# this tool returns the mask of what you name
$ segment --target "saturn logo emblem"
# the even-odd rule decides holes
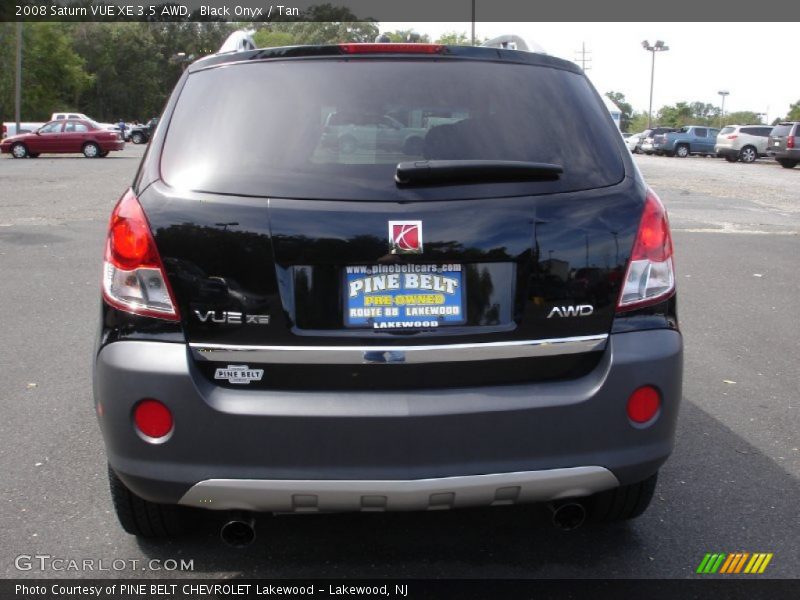
[[[392,254],[421,254],[423,251],[422,226],[422,221],[389,221],[389,234]]]

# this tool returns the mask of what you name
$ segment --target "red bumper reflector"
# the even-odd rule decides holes
[[[173,427],[173,418],[171,412],[164,404],[157,400],[151,399],[144,399],[137,404],[134,411],[134,421],[136,426],[142,434],[148,437],[157,439],[165,436],[171,432]]]
[[[647,422],[654,418],[660,409],[661,399],[659,391],[655,388],[651,386],[644,386],[635,390],[628,399],[627,408],[627,414],[631,421],[640,424]]]

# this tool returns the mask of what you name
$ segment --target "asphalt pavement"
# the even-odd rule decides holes
[[[0,159],[0,471],[0,577],[174,577],[169,559],[191,561],[193,569],[177,573],[180,577],[642,577],[690,578],[706,552],[770,552],[775,554],[763,577],[800,577],[800,321],[797,311],[800,246],[800,168],[788,171],[765,159],[749,166],[707,158],[636,157],[639,167],[669,208],[675,244],[680,316],[686,351],[684,392],[675,453],[662,469],[655,499],[646,514],[635,522],[563,532],[551,528],[542,508],[516,507],[429,513],[329,515],[263,517],[258,522],[256,543],[242,551],[226,547],[218,538],[218,517],[207,518],[198,533],[176,542],[144,543],[124,533],[117,524],[108,494],[103,446],[91,404],[92,349],[98,320],[100,271],[107,220],[115,201],[132,180],[144,147],[131,146],[102,160],[55,156],[24,160]],[[38,555],[77,560],[92,559],[110,570],[87,572],[33,568],[20,572],[19,555]]]

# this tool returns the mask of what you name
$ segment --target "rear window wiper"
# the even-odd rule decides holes
[[[563,172],[563,167],[555,164],[523,161],[493,160],[430,160],[398,163],[394,180],[400,186],[410,186],[482,183],[494,183],[528,181],[556,181]]]

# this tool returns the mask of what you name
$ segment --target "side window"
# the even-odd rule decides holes
[[[707,137],[707,129],[705,128],[698,127],[694,129],[695,138],[696,137]]]
[[[80,118],[80,116],[76,114],[71,114],[70,113],[69,118],[74,119]]]
[[[744,127],[740,130],[742,134],[753,135],[757,135],[757,129],[759,128],[749,127]]]
[[[709,137],[716,138],[720,132],[720,130],[718,129],[710,129],[709,132]]]
[[[42,133],[51,134],[60,132],[62,126],[62,122],[57,121],[47,124],[39,130],[41,134]]]
[[[66,118],[66,116],[64,115],[57,115],[56,118],[56,120],[62,120]]]
[[[795,128],[794,135],[796,136],[800,136],[800,123],[796,123],[798,124],[795,124]]]
[[[64,133],[71,133],[75,131],[75,123],[69,121],[65,123],[64,129]]]
[[[88,127],[83,123],[77,122],[79,123],[74,123],[75,132],[78,133],[83,133],[88,132]]]
[[[759,128],[759,135],[763,137],[769,137],[770,133],[771,133],[772,129],[771,127],[761,127],[763,128]]]

